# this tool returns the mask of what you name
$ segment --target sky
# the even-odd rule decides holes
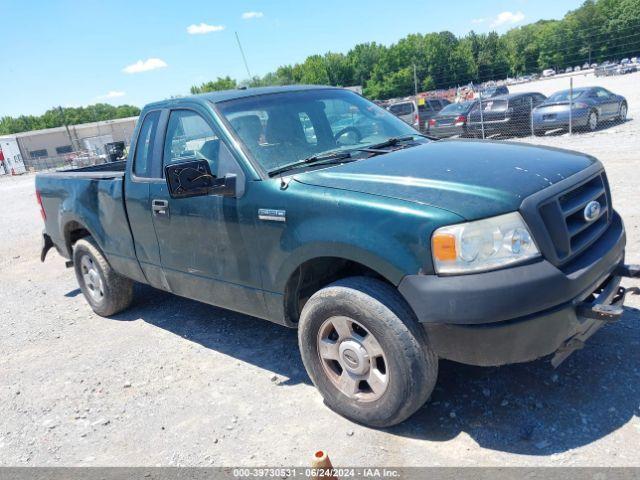
[[[448,30],[457,35],[495,30],[501,33],[513,27],[543,19],[557,19],[581,4],[583,0],[324,0],[312,2],[285,0],[127,0],[0,0],[0,115],[40,114],[54,106],[83,106],[98,102],[140,105],[175,95],[187,95],[192,85],[228,75],[239,80],[249,78],[234,36],[238,31],[252,75],[263,75],[279,66],[303,61],[308,55],[330,51],[346,53],[354,44],[373,41],[388,45],[409,34]]]

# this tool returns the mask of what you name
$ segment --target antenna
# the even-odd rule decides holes
[[[252,76],[250,72],[248,64],[240,41],[238,34],[236,30],[235,35],[243,61],[249,77],[249,80],[251,80]]]

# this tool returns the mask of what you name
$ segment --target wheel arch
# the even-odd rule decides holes
[[[102,251],[102,247],[98,242],[98,240],[92,232],[83,222],[76,218],[67,218],[62,230],[66,252],[71,260],[73,257],[73,246],[79,239],[87,237],[92,237]]]
[[[375,278],[384,282],[396,288],[399,282],[393,275],[389,275],[361,261],[341,256],[327,255],[310,257],[299,263],[289,274],[284,286],[283,307],[285,324],[289,326],[296,326],[303,308],[308,299],[319,290],[338,280],[355,276],[361,276]]]

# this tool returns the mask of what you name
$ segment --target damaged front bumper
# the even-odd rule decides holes
[[[615,267],[607,277],[596,286],[567,304],[541,312],[512,320],[490,323],[466,325],[458,324],[425,323],[424,326],[428,334],[430,343],[441,358],[479,366],[494,366],[531,361],[552,354],[551,362],[554,367],[558,367],[573,352],[583,347],[586,341],[602,327],[620,319],[624,313],[623,304],[628,294],[640,294],[640,289],[636,287],[627,288],[620,286],[622,277],[640,278],[640,267],[621,263]]]
[[[587,340],[603,326],[619,320],[624,312],[623,305],[627,294],[640,295],[640,288],[636,287],[625,288],[620,286],[621,277],[634,278],[640,278],[640,265],[627,265],[621,264],[615,270],[611,279],[604,285],[599,288],[585,300],[576,305],[576,317],[582,320],[582,327],[557,350],[551,360],[552,365],[557,368],[571,353],[582,348]]]

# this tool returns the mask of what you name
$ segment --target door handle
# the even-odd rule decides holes
[[[169,204],[167,200],[154,199],[153,201],[152,199],[152,211],[155,216],[164,215],[168,216],[169,212],[168,204],[169,206]]]

